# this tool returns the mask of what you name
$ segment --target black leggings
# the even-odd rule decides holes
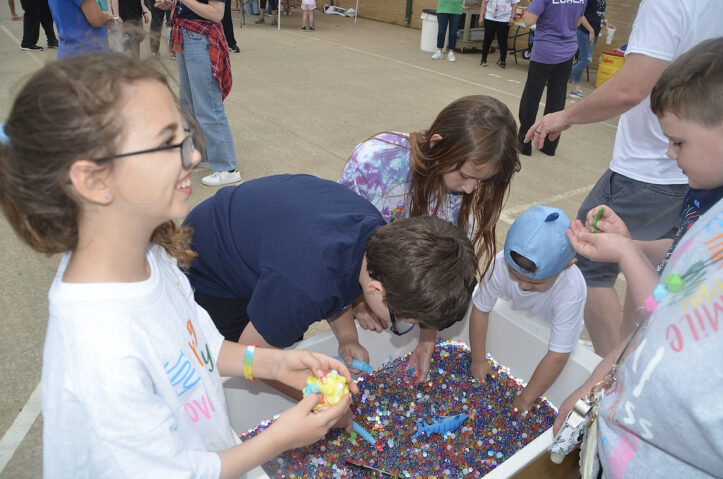
[[[213,321],[216,327],[226,340],[237,342],[250,320],[247,313],[247,309],[249,301],[244,299],[234,299],[222,298],[202,293],[196,290],[194,294],[195,301],[204,309],[205,309]],[[303,333],[296,341],[303,341]]]
[[[237,46],[233,28],[231,9],[231,0],[226,0],[224,8],[224,15],[222,20],[222,24],[225,38],[229,47]]]
[[[248,300],[242,299],[230,299],[217,297],[202,293],[196,290],[194,296],[197,303],[206,310],[221,334],[228,340],[233,342],[237,342],[241,334],[249,322],[249,318],[247,314]]]
[[[567,84],[572,64],[572,58],[559,64],[545,64],[533,61],[529,62],[527,81],[524,88],[519,108],[520,127],[519,132],[519,141],[522,142],[529,128],[534,124],[543,90],[547,87],[547,96],[544,114],[560,111],[564,109],[565,103]],[[560,138],[551,141],[546,137],[541,151],[549,155],[554,155]]]
[[[484,35],[482,55],[482,61],[486,61],[488,53],[492,43],[496,31],[500,53],[500,63],[505,63],[506,61],[508,35],[509,31],[509,26],[508,22],[500,22],[484,19]]]

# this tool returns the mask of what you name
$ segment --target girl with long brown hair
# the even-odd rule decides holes
[[[517,127],[511,111],[497,99],[482,95],[473,95],[457,99],[441,111],[428,129],[412,133],[382,132],[358,145],[354,150],[339,181],[370,201],[388,222],[414,216],[433,215],[450,222],[467,233],[472,240],[483,277],[496,253],[495,228],[513,174],[521,169],[517,147]],[[429,366],[437,331],[420,328],[419,343],[409,361],[419,374],[417,381],[423,381]],[[382,331],[388,327],[385,321],[373,313],[364,302],[354,304],[354,317],[363,329]]]
[[[483,275],[496,253],[495,228],[513,174],[521,169],[516,144],[516,123],[510,110],[497,99],[482,95],[474,95],[457,99],[441,111],[428,130],[411,133],[382,132],[358,145],[351,155],[339,181],[374,204],[388,222],[408,217],[432,214],[450,222],[467,232],[473,242]]]

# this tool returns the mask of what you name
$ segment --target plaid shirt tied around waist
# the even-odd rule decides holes
[[[222,28],[221,23],[213,22],[205,20],[198,20],[175,17],[172,20],[172,30],[170,38],[170,50],[178,52],[183,50],[183,36],[182,29],[188,30],[200,35],[207,37],[209,44],[209,51],[212,75],[218,80],[220,89],[222,93],[222,101],[226,98],[230,92],[232,85],[232,78],[230,61],[228,48]]]

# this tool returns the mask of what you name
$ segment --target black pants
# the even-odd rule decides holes
[[[236,42],[233,29],[231,9],[231,0],[226,0],[224,8],[224,15],[222,20],[222,24],[224,33],[228,46],[231,47],[236,46]]]
[[[38,44],[40,26],[41,24],[45,33],[48,45],[58,46],[58,40],[55,34],[52,15],[49,8],[47,0],[21,0],[21,5],[24,11],[23,26],[23,35],[21,43],[21,47],[28,47]]]
[[[241,334],[249,322],[249,318],[247,314],[248,300],[242,299],[234,299],[220,298],[195,291],[194,296],[197,303],[206,310],[221,334],[228,340],[233,342],[237,342]]]
[[[249,301],[244,299],[233,299],[221,298],[194,291],[194,297],[197,303],[206,310],[219,331],[225,339],[234,342],[238,342],[240,336],[250,321],[247,313],[247,309]],[[303,334],[297,338],[296,342],[303,340]]]
[[[572,65],[572,58],[559,64],[546,64],[530,61],[527,79],[520,103],[519,112],[520,127],[518,137],[521,144],[530,127],[534,124],[543,90],[547,86],[546,104],[544,114],[560,111],[564,109],[565,103],[567,83]],[[549,141],[546,137],[542,151],[549,155],[554,155],[559,141],[559,136],[555,141]],[[522,147],[524,152],[531,147],[529,143]]]
[[[169,14],[170,10],[162,10],[154,6],[154,0],[145,0],[145,5],[151,13],[150,30],[149,41],[151,53],[155,54],[159,53],[161,32],[164,20]]]
[[[507,46],[507,42],[509,30],[509,26],[508,22],[500,22],[484,19],[484,35],[482,57],[482,61],[487,61],[487,56],[493,40],[496,31],[500,53],[499,59],[500,63],[506,63]]]

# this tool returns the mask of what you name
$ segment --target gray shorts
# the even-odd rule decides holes
[[[645,183],[625,177],[608,169],[601,177],[583,202],[578,212],[577,218],[584,222],[588,211],[598,205],[603,204],[609,205],[626,224],[633,238],[639,240],[653,240],[673,237],[680,223],[680,211],[683,199],[688,189],[688,185],[661,185]],[[589,287],[613,287],[620,270],[618,263],[596,262],[578,255],[577,264]]]

